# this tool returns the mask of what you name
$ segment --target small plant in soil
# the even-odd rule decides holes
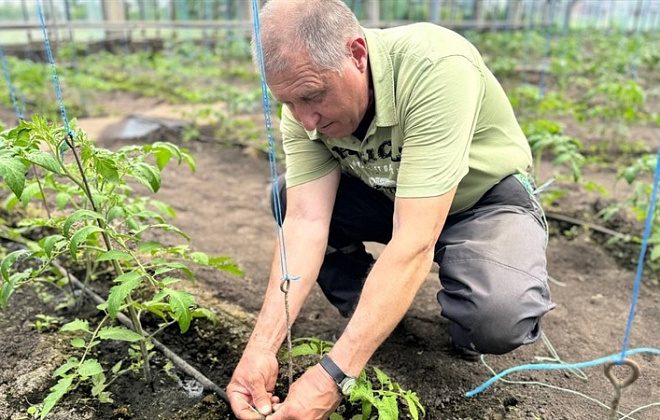
[[[403,389],[398,383],[393,382],[387,374],[376,366],[364,368],[357,379],[356,383],[349,396],[345,398],[335,412],[330,416],[330,420],[368,420],[372,419],[385,420],[396,420],[400,418],[410,418],[416,420],[425,415],[425,410],[415,392]],[[303,362],[294,364],[296,370],[300,368],[305,369],[308,361],[312,364],[318,363],[321,358],[332,349],[333,342],[322,340],[316,337],[304,337],[293,340],[290,357]],[[289,352],[283,351],[280,355],[280,359],[284,365],[289,356]],[[373,370],[374,375],[368,375],[367,370]],[[399,415],[406,410],[407,414]]]
[[[102,279],[111,278],[107,302],[98,306],[102,316],[75,320],[62,326],[60,332],[74,335],[70,340],[73,356],[52,374],[57,381],[38,408],[38,417],[43,419],[66,393],[83,386],[91,389],[91,396],[102,403],[112,401],[108,386],[118,375],[142,369],[146,382],[151,383],[149,361],[152,349],[151,336],[176,323],[183,334],[189,329],[194,318],[203,317],[214,319],[212,312],[198,306],[193,295],[175,286],[184,279],[195,280],[189,263],[216,268],[240,275],[241,271],[226,257],[210,257],[204,253],[192,251],[188,245],[167,245],[153,239],[171,242],[176,238],[190,239],[186,234],[166,221],[165,217],[174,215],[173,208],[151,197],[161,186],[161,170],[171,162],[186,163],[194,170],[194,160],[186,151],[173,144],[161,142],[123,147],[117,152],[96,148],[83,131],[75,129],[75,120],[70,131],[50,124],[40,116],[30,121],[21,121],[17,127],[0,135],[0,174],[13,194],[5,203],[9,211],[20,205],[27,209],[40,201],[43,211],[18,223],[21,232],[39,237],[34,240],[23,239],[25,247],[8,253],[0,262],[0,304],[5,310],[13,292],[24,285],[47,284],[61,292],[74,283],[68,271],[60,268],[62,262],[84,273],[83,289]],[[104,339],[132,343],[135,347],[129,349],[130,366],[122,369],[122,361],[109,368],[95,354],[96,348]],[[158,320],[158,331],[148,334],[143,328],[143,317],[147,314]],[[39,316],[33,325],[40,330],[54,327],[55,319]],[[114,320],[125,312],[129,315],[131,329],[113,324]],[[147,188],[148,195],[136,194],[136,183]],[[70,293],[78,297],[84,293]]]

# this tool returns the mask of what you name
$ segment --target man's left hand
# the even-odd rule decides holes
[[[289,390],[288,395],[283,403],[274,405],[275,413],[267,417],[267,420],[325,420],[335,411],[342,399],[337,386],[328,373],[318,364],[307,371],[298,379],[294,382]]]

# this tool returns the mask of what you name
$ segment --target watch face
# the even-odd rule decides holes
[[[346,377],[340,384],[341,393],[345,396],[349,396],[356,383],[356,379],[352,377]]]

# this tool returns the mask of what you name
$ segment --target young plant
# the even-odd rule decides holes
[[[142,315],[148,312],[161,320],[160,329],[176,323],[184,334],[189,328],[194,317],[213,318],[212,312],[197,306],[194,296],[173,286],[184,278],[195,280],[188,262],[221,269],[240,276],[242,272],[226,257],[210,257],[204,253],[192,251],[187,245],[166,246],[149,238],[151,231],[162,231],[170,241],[172,235],[189,239],[186,234],[166,221],[163,215],[174,216],[172,208],[150,197],[135,194],[134,184],[142,184],[150,194],[157,192],[161,184],[160,171],[170,162],[186,163],[194,170],[194,160],[185,150],[169,143],[157,142],[152,144],[127,146],[116,152],[96,148],[83,131],[75,129],[75,120],[70,133],[36,116],[32,122],[23,121],[13,130],[0,134],[0,174],[14,195],[6,202],[9,209],[21,204],[26,207],[35,199],[41,200],[49,217],[26,218],[20,223],[24,228],[47,233],[37,242],[30,241],[28,247],[8,253],[0,263],[0,306],[6,308],[11,294],[21,286],[46,281],[58,284],[70,280],[52,266],[56,260],[70,259],[74,264],[82,263],[85,268],[87,282],[101,278],[101,274],[110,275],[113,283],[106,304],[99,307],[107,315],[94,330],[84,321],[64,325],[63,331],[78,331],[89,335],[89,339],[75,338],[71,345],[83,351],[82,357],[70,360],[54,374],[60,378],[44,401],[40,414],[42,420],[64,394],[88,381],[93,384],[92,395],[102,402],[107,402],[105,369],[97,360],[87,357],[100,340],[107,339],[134,342],[139,345],[145,380],[151,382],[149,363],[150,338],[142,329]],[[128,313],[134,331],[117,327],[100,327],[123,311]],[[42,177],[26,177],[34,167],[45,173]],[[26,258],[35,262],[28,264],[18,264]]]
[[[378,414],[378,420],[399,420],[399,402],[403,401],[412,419],[418,420],[421,412],[422,416],[426,413],[415,392],[403,390],[398,383],[394,383],[380,368],[372,367],[379,385],[375,388],[365,369],[361,372],[351,393],[347,400],[352,403],[357,403],[361,405],[361,414],[354,415],[350,420],[371,420],[374,408]],[[291,351],[291,357],[312,356],[320,360],[333,347],[334,343],[314,337],[305,337],[292,340],[296,344]],[[330,420],[343,420],[344,416],[336,412],[330,416]],[[281,359],[288,354],[281,354]]]
[[[361,372],[348,400],[362,404],[362,414],[354,416],[352,420],[366,420],[371,419],[372,409],[376,409],[378,413],[378,420],[395,420],[399,419],[399,401],[403,400],[412,419],[418,420],[420,415],[425,416],[425,410],[420,402],[416,393],[411,391],[402,389],[398,383],[392,382],[388,375],[375,366],[373,367],[379,386],[375,389],[371,380],[367,379],[366,369]]]

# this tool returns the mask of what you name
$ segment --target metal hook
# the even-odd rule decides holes
[[[620,363],[609,362],[604,365],[604,372],[606,377],[614,387],[615,395],[611,405],[610,420],[614,420],[616,418],[622,390],[630,385],[637,380],[640,374],[640,369],[638,363],[626,358]],[[627,365],[631,370],[629,375],[622,380],[616,377],[612,369],[616,365],[621,365],[619,364]]]

